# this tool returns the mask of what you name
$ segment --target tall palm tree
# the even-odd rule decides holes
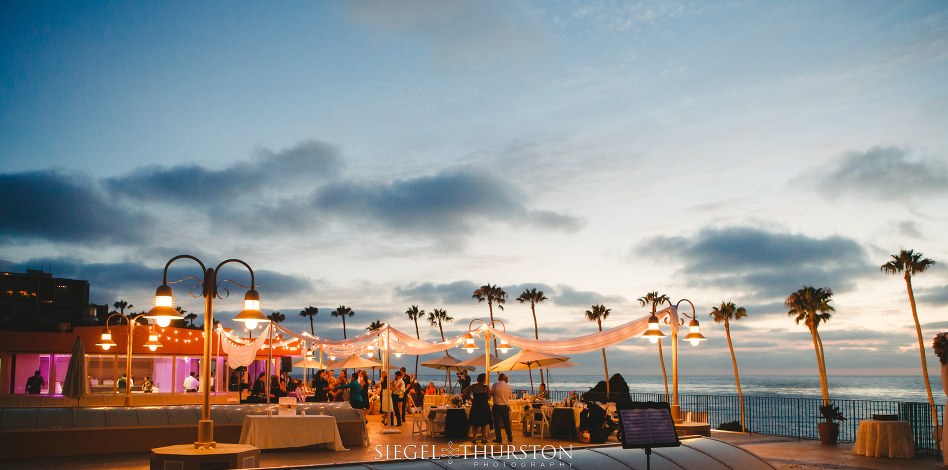
[[[311,325],[311,333],[314,337],[315,335],[313,318],[318,314],[318,308],[312,306],[308,306],[298,314],[302,317],[309,317]]]
[[[534,322],[535,330],[535,338],[538,339],[538,325],[535,310],[535,304],[539,303],[547,299],[542,291],[537,291],[536,287],[525,291],[515,300],[521,303],[529,302],[530,304]],[[545,383],[544,378],[543,369],[540,369],[541,384]]]
[[[602,332],[601,321],[607,318],[611,310],[602,305],[597,304],[592,306],[592,310],[587,310],[585,313],[585,318],[590,321],[596,321],[600,332]],[[610,395],[609,376],[605,348],[602,348],[606,381],[607,399]]]
[[[329,314],[333,317],[341,317],[343,322],[344,334],[344,338],[347,338],[346,329],[346,325],[345,320],[347,316],[350,317],[354,316],[354,312],[350,309],[344,306],[345,305],[340,305],[337,309]]]
[[[720,308],[715,307],[710,314],[714,319],[715,323],[724,323],[728,344],[732,358],[733,367],[734,367],[735,380],[740,402],[740,413],[742,430],[746,430],[745,424],[745,418],[743,397],[739,380],[738,369],[730,335],[729,326],[729,320],[737,321],[746,316],[746,310],[742,307],[737,307],[731,302],[726,303],[722,301]]]
[[[279,323],[286,320],[286,316],[279,311],[275,311],[266,317],[270,320],[275,323]]]
[[[495,302],[500,310],[504,310],[503,305],[506,302],[508,295],[503,289],[495,285],[491,285],[488,283],[475,291],[472,297],[480,302],[487,301],[490,310],[490,319],[492,323],[494,321],[492,307]],[[497,356],[497,339],[494,337],[494,355]]]
[[[384,325],[379,319],[370,323],[370,325],[365,329],[370,332],[375,331],[381,329]]]
[[[832,291],[829,287],[817,288],[810,286],[803,286],[803,288],[790,295],[785,302],[785,306],[788,310],[788,316],[793,317],[798,325],[802,319],[810,332],[812,337],[820,374],[822,397],[825,405],[829,405],[827,378],[824,353],[821,339],[818,332],[819,322],[827,322],[831,317],[831,312],[836,310],[829,304],[832,300]]]
[[[186,317],[187,311],[179,306],[175,306],[175,310],[182,316],[182,320],[176,320],[172,322],[172,326],[177,327],[187,327]]]
[[[659,294],[656,290],[648,293],[644,296],[637,299],[641,306],[651,305],[653,316],[657,311],[657,307],[666,303],[670,305],[670,298],[664,294]],[[658,338],[657,344],[659,351],[660,362],[663,374],[663,381],[666,393],[666,400],[669,395],[667,375],[666,369],[664,364],[661,338]]]
[[[124,311],[126,308],[130,309],[134,306],[133,305],[124,300],[119,300],[115,302],[114,301],[113,307],[117,310],[118,310],[120,314],[124,315]]]
[[[189,322],[189,326],[190,328],[194,328],[194,320],[197,319],[198,315],[197,314],[192,312],[184,316],[184,319]]]
[[[452,322],[455,318],[448,316],[446,310],[442,309],[435,309],[429,313],[427,319],[430,325],[433,326],[437,325],[439,329],[441,335],[442,341],[445,341],[443,330],[442,323]]]
[[[928,258],[924,258],[922,253],[916,253],[912,250],[901,250],[898,255],[891,255],[892,259],[880,268],[885,274],[903,274],[905,280],[918,339],[923,375],[931,408],[934,425],[938,427],[937,415],[930,385],[921,328],[919,323],[911,280],[912,276],[926,271],[930,266],[936,262]]]
[[[414,322],[416,329],[416,338],[420,339],[420,333],[418,325],[418,318],[421,317],[423,318],[425,314],[424,310],[419,310],[418,305],[412,305],[405,313]],[[418,375],[419,355],[416,355],[415,374],[416,379]]]

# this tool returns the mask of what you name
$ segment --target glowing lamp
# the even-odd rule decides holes
[[[158,335],[154,331],[150,331],[149,336],[149,340],[143,345],[147,347],[152,351],[156,351],[157,348],[163,346],[158,340]]]
[[[665,336],[665,334],[661,332],[660,327],[659,320],[655,314],[652,314],[648,322],[648,328],[646,332],[641,336],[648,338],[651,343],[657,343],[659,339]]]
[[[683,339],[690,341],[693,346],[695,346],[701,341],[707,340],[700,332],[700,327],[699,323],[695,318],[689,322],[689,332]]]
[[[503,339],[501,339],[499,344],[498,349],[501,353],[507,353],[510,349],[510,345]]]
[[[400,358],[401,357],[403,353],[399,350],[395,350],[394,353],[394,355],[398,358]]]
[[[176,320],[183,320],[183,316],[173,307],[173,297],[171,288],[167,284],[163,284],[156,289],[155,306],[148,312],[143,317],[147,319],[153,320],[161,327],[166,327],[170,325],[171,321]]]
[[[468,353],[472,353],[474,351],[478,349],[478,347],[473,343],[469,343],[462,346],[462,349],[465,349]]]
[[[102,347],[103,350],[109,350],[113,346],[117,345],[111,338],[111,334],[109,329],[105,328],[102,333],[100,340],[96,345]]]
[[[257,324],[269,321],[267,317],[260,310],[260,299],[259,294],[255,289],[251,289],[245,294],[244,309],[233,320],[244,322],[248,329],[252,329],[256,328]]]

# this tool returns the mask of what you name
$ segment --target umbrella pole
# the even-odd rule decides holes
[[[534,393],[534,386],[532,378],[532,370],[529,366],[528,369],[528,373],[530,377],[531,389],[531,395],[535,394]]]

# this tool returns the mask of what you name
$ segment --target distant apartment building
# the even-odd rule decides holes
[[[68,331],[74,326],[95,324],[98,320],[97,314],[104,306],[89,305],[89,295],[90,287],[88,281],[59,278],[54,278],[51,273],[30,269],[25,273],[0,272],[0,329],[20,331]]]

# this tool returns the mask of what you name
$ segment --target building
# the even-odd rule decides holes
[[[0,272],[0,330],[13,331],[68,331],[74,326],[89,325],[98,323],[97,306],[89,305],[89,296],[90,286],[88,281],[59,278],[54,278],[52,274],[39,270],[28,269],[26,273]]]

